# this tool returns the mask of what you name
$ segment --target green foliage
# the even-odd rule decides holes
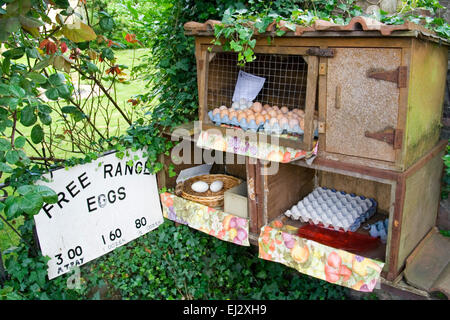
[[[117,290],[122,299],[344,299],[347,289],[334,286],[324,281],[309,278],[279,264],[256,258],[257,254],[252,248],[242,247],[216,239],[182,225],[178,226],[167,220],[158,229],[132,242],[97,260],[88,267],[89,281],[96,283],[101,279],[107,279],[110,290],[110,296],[117,295]]]
[[[443,157],[445,169],[445,173],[443,176],[443,185],[441,193],[441,198],[444,199],[448,198],[448,197],[450,190],[450,145],[447,145],[446,150],[446,155]]]
[[[270,24],[275,23],[275,29],[268,39],[269,43],[272,36],[282,36],[288,31],[295,31],[295,25],[309,26],[317,20],[324,20],[344,25],[349,23],[352,17],[359,16],[367,16],[387,24],[402,24],[408,21],[423,25],[427,28],[432,30],[445,39],[450,39],[450,27],[442,17],[434,16],[429,16],[415,9],[421,9],[433,15],[442,7],[437,0],[414,1],[408,0],[402,2],[402,6],[396,14],[389,14],[381,10],[376,11],[369,15],[364,13],[356,0],[341,1],[337,0],[297,1],[289,0],[269,2],[254,0],[249,2],[249,6],[240,5],[235,8],[229,8],[224,12],[221,23],[215,26],[214,34],[215,38],[211,44],[222,46],[224,50],[238,53],[238,64],[242,65],[255,59],[253,48],[256,42],[254,38],[255,31],[266,33],[267,28]]]

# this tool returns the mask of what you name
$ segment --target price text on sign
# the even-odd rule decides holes
[[[135,239],[158,227],[163,221],[156,181],[156,176],[151,174],[146,166],[146,161],[143,157],[142,151],[130,152],[130,156],[122,159],[117,158],[115,154],[110,154],[88,164],[76,166],[67,170],[60,169],[53,172],[53,178],[46,176],[51,182],[40,181],[39,184],[52,188],[58,195],[58,203],[50,204],[45,204],[35,219],[38,236],[43,255],[50,256],[48,272],[50,280],[69,271],[72,267],[82,265]]]

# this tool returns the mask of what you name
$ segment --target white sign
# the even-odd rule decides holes
[[[241,98],[245,98],[248,101],[254,101],[257,96],[263,87],[265,82],[266,78],[253,75],[254,74],[247,73],[241,70],[240,70],[238,75],[238,79],[235,88],[232,101],[237,103]]]
[[[163,221],[156,179],[146,167],[146,161],[142,155],[142,150],[134,153],[130,152],[130,157],[124,157],[122,161],[114,154],[107,155],[85,165],[80,165],[67,169],[60,169],[53,172],[53,178],[48,174],[45,178],[52,179],[50,183],[41,181],[37,184],[45,185],[53,189],[58,195],[58,202],[54,204],[45,204],[35,219],[36,227],[42,253],[50,257],[48,272],[49,279],[52,279],[71,270],[72,267],[79,266],[99,257],[141,236],[158,227]]]

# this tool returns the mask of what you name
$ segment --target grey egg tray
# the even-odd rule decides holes
[[[333,189],[320,187],[315,189],[306,197],[284,213],[288,217],[295,220],[300,220],[303,222],[317,225],[320,224],[327,228],[332,228],[336,230],[350,231],[354,232],[366,221],[372,217],[376,213],[377,204],[374,199],[347,193]]]
[[[245,130],[256,131],[263,131],[267,134],[283,134],[285,133],[290,134],[294,134],[303,135],[304,131],[297,125],[292,129],[287,123],[281,126],[277,123],[271,127],[269,120],[267,120],[263,123],[257,125],[255,120],[252,120],[249,122],[244,118],[238,121],[236,116],[231,119],[226,115],[220,118],[220,114],[213,115],[213,111],[209,111],[208,115],[211,121],[218,125],[224,124],[236,126],[240,127]],[[317,138],[318,134],[318,129],[316,128],[314,134]]]

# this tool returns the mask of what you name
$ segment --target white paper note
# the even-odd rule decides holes
[[[266,78],[253,75],[245,72],[241,70],[239,73],[233,97],[233,102],[238,102],[241,98],[245,98],[248,101],[254,101],[257,96],[263,87],[265,82]]]

